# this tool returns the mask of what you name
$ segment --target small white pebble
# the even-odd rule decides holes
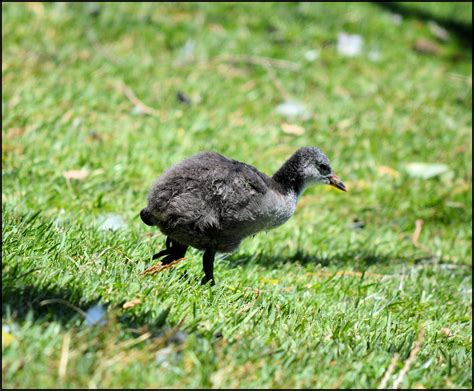
[[[394,24],[399,25],[400,25],[403,19],[402,15],[393,13],[394,14],[390,14],[390,17]]]
[[[343,32],[338,34],[337,48],[338,52],[342,55],[349,57],[354,57],[360,54],[362,50],[363,44],[363,39],[360,35],[352,34],[348,34]]]
[[[308,62],[312,62],[319,58],[319,51],[315,50],[309,50],[304,53],[304,57]]]
[[[95,305],[87,310],[86,315],[86,323],[90,326],[98,324],[102,325],[106,323],[105,316],[106,312],[104,307],[101,305]]]
[[[109,214],[107,215],[103,215],[98,218],[100,226],[99,227],[100,230],[108,230],[115,231],[125,227],[126,225],[123,219],[120,215],[113,214]]]
[[[371,61],[376,62],[378,62],[381,58],[381,53],[379,51],[373,50],[368,53],[368,57]]]

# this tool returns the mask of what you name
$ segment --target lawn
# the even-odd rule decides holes
[[[257,4],[206,3],[70,4],[2,3],[2,388],[259,388],[472,388],[472,382],[472,4],[279,3]],[[253,165],[270,175],[300,146],[318,146],[327,154],[336,173],[348,186],[347,194],[322,185],[308,188],[299,201],[295,215],[284,226],[245,240],[237,252],[218,256],[215,269],[216,286],[200,285],[202,274],[201,253],[192,249],[185,260],[154,275],[142,274],[152,263],[151,256],[164,246],[164,235],[142,223],[139,216],[151,184],[167,167],[199,151],[212,150]],[[284,102],[294,113],[281,112]],[[347,37],[351,47],[340,42]]]

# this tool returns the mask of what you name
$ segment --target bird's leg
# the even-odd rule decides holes
[[[166,255],[170,255],[171,245],[172,240],[168,237],[167,236],[165,244],[167,248],[153,255],[152,260],[154,260]]]
[[[157,259],[161,257],[169,254],[169,252],[166,248],[165,250],[163,250],[157,253],[152,256],[152,260],[153,260]]]
[[[175,241],[171,240],[172,245],[169,250],[169,255],[162,259],[161,261],[163,265],[169,264],[170,263],[176,260],[183,258],[187,250],[188,246],[184,245],[181,244]]]
[[[175,260],[182,258],[185,254],[187,250],[188,246],[181,244],[167,237],[166,242],[166,249],[165,249],[154,255],[153,255],[152,259],[154,260],[159,258],[164,257],[161,261],[162,264],[165,265],[170,263]]]
[[[204,253],[203,258],[203,268],[205,275],[202,280],[201,282],[203,285],[209,282],[210,280],[211,284],[211,285],[215,285],[214,277],[213,274],[213,270],[215,254],[215,250],[211,249],[207,249]]]

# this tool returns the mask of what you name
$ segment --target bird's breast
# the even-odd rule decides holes
[[[257,219],[261,224],[263,229],[270,229],[279,226],[285,222],[293,215],[296,205],[297,197],[293,192],[285,195],[272,190],[269,190],[262,199],[257,209]]]

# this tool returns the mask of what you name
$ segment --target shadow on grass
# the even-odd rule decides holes
[[[85,312],[95,305],[100,304],[105,308],[109,305],[104,303],[101,297],[85,300],[80,289],[72,288],[68,289],[56,287],[41,287],[29,284],[24,286],[2,286],[2,318],[5,319],[9,313],[15,321],[23,321],[29,318],[36,323],[50,322],[55,321],[69,327],[85,322]],[[112,305],[113,311],[118,315],[117,319],[122,326],[131,329],[138,329],[146,325],[149,330],[158,330],[163,326],[171,308],[162,308],[158,314],[154,314],[149,311],[121,313],[117,311],[121,306]]]
[[[407,18],[412,18],[425,21],[433,21],[447,30],[454,36],[462,46],[472,51],[472,23],[467,23],[440,17],[420,8],[408,7],[402,4],[395,2],[374,2],[372,3],[391,12],[399,14]]]
[[[266,253],[246,254],[241,254],[229,257],[228,260],[231,267],[235,267],[248,264],[255,263],[267,268],[273,268],[290,263],[298,263],[304,265],[313,264],[325,267],[330,265],[337,266],[341,266],[349,265],[364,268],[377,264],[382,265],[407,262],[414,259],[410,256],[403,256],[379,252],[373,250],[355,249],[350,251],[340,252],[336,252],[326,255],[310,254],[300,250],[288,255],[282,254],[276,254],[274,255]]]
[[[87,309],[95,304],[100,300],[84,300],[81,291],[77,289],[68,289],[58,288],[40,287],[32,285],[18,286],[10,286],[3,284],[2,289],[2,316],[4,317],[9,311],[14,319],[25,319],[30,311],[33,313],[35,318],[59,321],[62,323],[67,323],[77,319],[80,315],[79,310],[72,308]],[[48,300],[68,302],[69,305],[58,302],[53,302],[45,305],[43,302]]]

